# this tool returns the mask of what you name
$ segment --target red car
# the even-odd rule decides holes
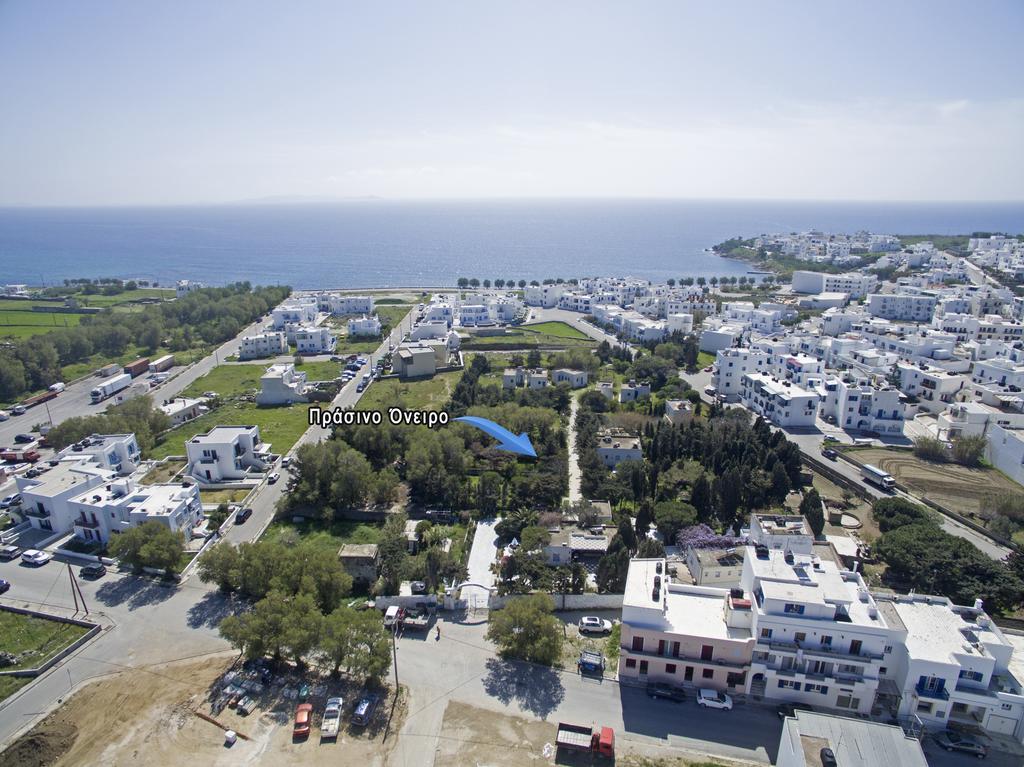
[[[309,736],[311,728],[311,722],[313,707],[311,703],[303,703],[298,705],[295,714],[293,733],[293,738],[304,738]]]

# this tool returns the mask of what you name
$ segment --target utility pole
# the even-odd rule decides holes
[[[398,623],[397,620],[392,628],[393,662],[395,685],[395,694],[397,699],[399,687],[397,664],[397,643],[396,639]]]

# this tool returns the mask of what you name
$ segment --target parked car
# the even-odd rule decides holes
[[[708,366],[703,369],[703,372],[707,373],[713,371],[713,365],[709,366]]]
[[[6,509],[15,507],[20,505],[22,500],[21,495],[17,493],[9,495],[0,500],[0,508]]]
[[[17,416],[25,414],[27,412],[27,408],[22,405],[17,405],[10,410],[11,414]]]
[[[711,385],[707,385],[704,390],[704,393],[709,396],[714,396],[717,392],[717,388]]]
[[[654,698],[662,698],[676,702],[681,702],[685,699],[684,689],[665,683],[648,683],[646,690],[649,697]]]
[[[410,583],[410,587],[412,594],[416,595],[425,594],[427,589],[427,584],[422,581],[413,581]]]
[[[81,567],[80,574],[83,577],[95,579],[101,577],[106,574],[107,571],[105,566],[100,563],[90,563]]]
[[[341,716],[343,705],[343,699],[339,697],[328,698],[322,717],[321,726],[321,739],[333,739],[337,738],[341,722]]]
[[[332,362],[339,363],[344,361],[344,358],[336,355],[332,355],[330,358],[331,363]]]
[[[701,688],[698,691],[697,703],[702,706],[715,709],[724,710],[731,710],[734,705],[730,696],[715,690]]]
[[[297,706],[294,719],[293,734],[293,738],[303,738],[308,737],[310,732],[313,707],[311,703],[302,703]]]
[[[368,693],[361,698],[354,708],[350,720],[353,725],[360,726],[367,726],[372,719],[379,702],[379,696],[372,693]]]
[[[830,435],[826,435],[823,439],[824,442],[829,443],[837,443],[840,441],[837,437]]]
[[[974,738],[964,733],[947,729],[936,734],[934,739],[939,746],[950,752],[955,751],[974,755],[978,758],[984,758],[987,754],[987,747]]]
[[[0,548],[0,560],[10,561],[16,558],[23,552],[20,548],[14,545],[5,545]]]
[[[15,443],[22,444],[26,444],[34,442],[36,438],[30,434],[24,433],[20,433],[14,436]]]
[[[253,509],[248,507],[239,510],[235,516],[235,524],[242,524],[252,515]]]
[[[25,550],[21,555],[22,562],[36,566],[40,566],[47,563],[53,556],[47,552],[33,549]]]
[[[0,594],[7,592],[11,586],[10,582],[0,578]]]
[[[364,382],[360,382],[357,386],[357,392],[359,393],[363,392],[366,387],[366,385]]]
[[[784,703],[778,706],[777,711],[778,715],[782,719],[789,717],[794,717],[797,711],[811,711],[812,707],[803,703]]]
[[[602,676],[605,669],[605,660],[602,654],[596,652],[584,651],[580,653],[577,663],[578,670],[580,674]]]
[[[282,458],[281,463],[282,468],[286,468],[290,465],[291,461],[291,458],[286,456],[287,457]]]
[[[829,448],[822,451],[822,455],[828,459],[834,461],[838,459],[838,452],[833,449]]]
[[[10,414],[9,412],[4,410],[0,410],[0,422],[8,420],[10,418]]]
[[[581,634],[587,634],[591,633],[602,634],[610,633],[612,629],[612,623],[608,620],[593,616],[584,616],[579,620],[578,629]]]
[[[278,472],[274,472],[269,475],[267,479],[269,484],[274,484],[280,479],[280,475]]]

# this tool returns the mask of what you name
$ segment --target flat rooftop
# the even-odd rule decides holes
[[[236,437],[242,434],[247,433],[257,428],[255,425],[239,425],[235,426],[216,426],[206,433],[194,436],[189,442],[194,444],[207,443],[207,442],[221,444],[225,442],[231,441]]]
[[[32,479],[18,478],[19,491],[23,493],[31,493],[39,496],[52,498],[63,494],[77,485],[83,485],[91,478],[96,477],[107,478],[112,477],[113,473],[87,462],[69,462],[62,462],[45,473],[40,478]]]
[[[902,767],[926,767],[927,763],[919,741],[905,734],[901,727],[852,718],[799,710],[795,716],[785,720],[781,739],[790,743],[791,750],[796,756],[795,764],[802,764],[808,767],[821,767],[821,748],[830,748],[835,755],[837,764],[843,767],[880,767],[884,765],[898,765]]]
[[[942,663],[954,663],[953,653],[978,657],[991,657],[987,652],[974,646],[971,641],[986,644],[1005,644],[1004,638],[988,628],[980,626],[973,621],[967,621],[964,616],[939,599],[927,599],[918,598],[911,600],[897,600],[890,602],[891,608],[899,617],[907,631],[906,645],[910,657]]]

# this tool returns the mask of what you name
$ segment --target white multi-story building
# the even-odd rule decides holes
[[[306,355],[329,354],[335,351],[337,342],[335,337],[327,327],[309,326],[301,326],[295,330],[295,340],[297,353]]]
[[[706,549],[688,546],[683,557],[695,586],[710,586],[720,588],[728,588],[739,585],[742,573],[745,547],[740,547],[725,549]]]
[[[261,473],[269,469],[275,457],[271,452],[271,444],[261,442],[258,426],[217,426],[204,434],[196,435],[185,443],[188,465],[186,473],[203,483],[216,483],[258,478]]]
[[[753,599],[751,630],[756,642],[752,657],[749,690],[756,696],[842,710],[856,714],[869,714],[874,706],[893,646],[900,638],[899,630],[885,621],[859,573],[841,570],[834,562],[805,554],[797,554],[760,547],[747,549],[740,587]]]
[[[991,464],[1015,481],[1024,485],[1024,425],[1013,428],[1009,425],[1001,425],[997,423],[990,427],[987,434],[988,440],[986,457]]]
[[[286,333],[278,331],[262,333],[250,336],[244,336],[241,341],[239,349],[239,359],[243,361],[276,356],[287,354],[289,349]]]
[[[805,389],[789,381],[783,381],[764,373],[748,373],[741,377],[740,392],[740,400],[745,407],[780,427],[814,426],[820,398],[817,392]]]
[[[918,408],[937,415],[955,402],[957,395],[963,388],[967,379],[966,375],[953,373],[922,363],[899,362],[896,366],[896,372],[899,378],[899,388],[906,396],[918,398]]]
[[[375,315],[371,316],[364,315],[349,320],[347,324],[348,335],[351,337],[368,336],[379,336],[382,330],[382,326],[379,317]]]
[[[1024,429],[1024,413],[1019,410],[1013,411],[980,402],[958,402],[939,415],[937,421],[938,436],[942,439],[951,440],[962,437],[981,436],[988,436],[992,428],[997,426],[1007,429]]]
[[[423,323],[445,323],[449,328],[452,324],[455,316],[455,308],[453,304],[444,297],[435,296],[427,306],[423,310]]]
[[[973,341],[986,341],[997,340],[1012,344],[1024,340],[1024,325],[1014,320],[1009,320],[997,315],[987,315],[981,318],[968,314],[957,314],[947,313],[934,319],[933,326],[942,331],[955,335],[960,342]]]
[[[192,535],[194,529],[202,520],[202,506],[198,485],[181,483],[142,485],[128,477],[86,490],[69,501],[69,508],[73,515],[74,534],[83,540],[109,542],[112,536],[147,522],[154,521],[167,526],[173,533],[181,533],[187,541]]]
[[[172,428],[194,419],[207,412],[208,408],[205,404],[205,399],[178,397],[156,406],[161,412],[170,418]]]
[[[738,324],[752,330],[767,334],[774,333],[779,329],[782,318],[782,311],[765,309],[756,307],[750,302],[732,302],[723,304],[721,316],[728,324]]]
[[[692,314],[686,313],[672,313],[667,316],[666,321],[666,326],[669,333],[677,333],[689,334],[693,332],[694,326],[694,318]]]
[[[619,681],[625,684],[660,682],[741,693],[746,690],[754,642],[751,632],[751,606],[749,600],[732,598],[729,590],[705,586],[691,586],[673,582],[664,559],[631,559],[623,599],[618,673]]]
[[[874,275],[855,272],[840,274],[829,274],[821,272],[801,271],[794,271],[792,278],[792,290],[796,293],[810,294],[833,293],[842,293],[854,298],[864,297],[878,286],[878,278]]]
[[[265,406],[283,405],[307,401],[307,377],[305,372],[297,372],[293,363],[282,363],[269,366],[260,380],[261,389],[256,398],[257,404]]]
[[[1024,362],[1016,362],[1007,358],[996,358],[988,360],[975,362],[971,374],[971,383],[977,385],[1002,388],[1016,387],[1018,392],[1024,388]]]
[[[588,372],[585,370],[580,370],[563,368],[553,370],[553,381],[556,385],[564,383],[575,389],[585,387],[588,382]]]
[[[111,481],[116,475],[111,471],[97,465],[90,460],[77,461],[63,461],[37,478],[15,477],[18,491],[22,497],[21,511],[33,529],[56,533],[72,532],[76,515],[69,503],[71,498]]]
[[[826,380],[823,385],[823,397],[820,410],[821,416],[846,430],[877,433],[884,436],[902,435],[905,413],[905,399],[901,391],[885,383],[873,383],[866,379],[847,375],[842,378]]]
[[[651,387],[649,381],[640,381],[630,380],[621,385],[619,393],[619,403],[625,403],[634,402],[649,399],[651,394]]]
[[[556,307],[562,294],[568,290],[572,289],[571,285],[561,285],[549,284],[551,285],[531,286],[524,287],[524,300],[527,305],[545,308],[552,308]]]
[[[900,692],[899,715],[905,718],[915,716],[927,727],[966,726],[1024,741],[1024,692],[1019,681],[1009,669],[1014,647],[983,610],[980,600],[972,607],[956,606],[945,597],[888,595],[877,600],[880,614],[903,635],[902,641],[894,642],[886,662],[889,674],[895,677]]]
[[[665,307],[666,316],[674,314],[691,314],[700,313],[706,316],[717,313],[717,300],[711,295],[698,292],[680,293],[666,296]]]
[[[592,301],[592,297],[589,293],[578,291],[567,291],[560,296],[557,304],[559,308],[567,310],[589,314],[591,310]]]
[[[715,387],[717,396],[728,402],[736,402],[739,398],[741,380],[744,374],[755,372],[763,373],[769,371],[769,364],[770,354],[766,351],[748,348],[731,348],[718,350],[710,384]]]
[[[315,323],[318,315],[318,305],[315,298],[309,296],[309,300],[295,300],[284,303],[273,309],[271,313],[272,319],[272,326],[274,330],[286,330],[288,325],[302,325]]]
[[[458,310],[458,323],[464,327],[469,327],[490,325],[494,324],[489,308],[486,304],[462,304]]]
[[[699,347],[701,351],[713,353],[732,347],[742,338],[744,330],[742,326],[734,324],[726,324],[710,323],[706,321],[700,336]]]
[[[323,292],[316,296],[317,307],[319,311],[337,316],[354,315],[372,315],[374,310],[374,300],[372,296],[366,295],[357,295]]]
[[[69,446],[58,452],[55,458],[63,462],[81,463],[86,462],[121,476],[129,475],[137,469],[141,461],[141,452],[134,433],[102,435],[95,434]]]
[[[867,312],[873,316],[891,320],[925,323],[931,322],[938,299],[935,293],[924,291],[920,291],[915,293],[871,294],[867,297]]]

